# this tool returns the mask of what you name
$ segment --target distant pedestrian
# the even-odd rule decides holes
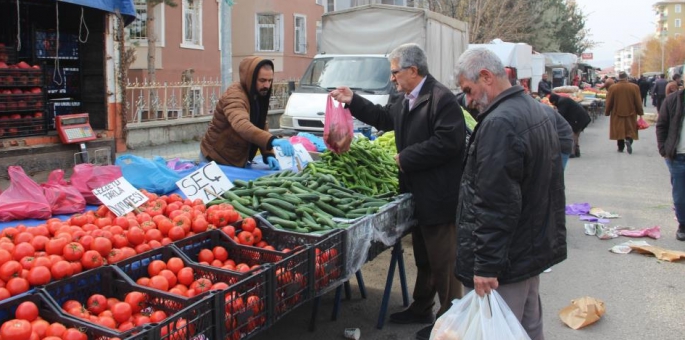
[[[680,86],[681,75],[679,74],[675,74],[672,78],[673,80],[667,84],[665,91],[665,96],[669,96],[672,93],[677,92]]]
[[[562,97],[556,94],[552,94],[550,97],[550,103],[556,106],[557,110],[568,123],[570,125],[573,132],[573,149],[570,158],[580,157],[579,138],[580,133],[585,129],[590,122],[591,119],[585,108],[572,99],[566,97]]]
[[[643,109],[638,86],[627,81],[627,73],[621,72],[619,75],[619,82],[613,85],[609,91],[606,100],[605,115],[610,117],[610,140],[617,140],[618,152],[623,152],[624,148],[627,148],[628,153],[632,155],[632,144],[634,140],[638,140],[637,119],[637,115],[643,115]]]
[[[662,73],[659,78],[655,81],[654,85],[653,94],[654,95],[656,99],[656,103],[657,111],[659,111],[662,103],[666,95],[666,87],[668,83],[665,78],[665,77]]]
[[[640,93],[644,107],[646,107],[647,100],[647,96],[649,92],[651,86],[649,80],[645,77],[643,76],[642,75],[638,81],[638,86],[640,90]]]
[[[676,217],[679,224],[676,234],[676,239],[680,241],[685,241],[685,131],[683,128],[683,111],[685,107],[685,102],[684,98],[685,90],[675,91],[676,95],[671,95],[666,98],[659,112],[656,127],[657,144],[659,152],[664,158],[671,175],[672,193],[672,198],[674,202]]]
[[[548,80],[548,77],[546,73],[542,73],[542,78],[540,81],[538,85],[538,95],[541,97],[545,97],[550,94],[552,93],[552,85],[551,81]]]

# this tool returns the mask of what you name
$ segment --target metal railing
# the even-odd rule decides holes
[[[189,82],[163,83],[151,83],[146,80],[139,82],[137,77],[134,82],[128,81],[126,89],[127,123],[134,123],[156,122],[184,118],[191,118],[207,116],[212,114],[222,94],[221,89],[221,82],[219,78],[197,79]],[[273,83],[272,95],[269,106],[271,110],[284,109],[289,95],[288,82]]]

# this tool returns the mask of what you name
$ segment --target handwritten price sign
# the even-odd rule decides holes
[[[187,197],[192,200],[200,198],[205,204],[215,199],[226,191],[231,189],[233,185],[230,181],[224,174],[215,162],[211,162],[175,183]]]
[[[148,197],[146,196],[131,185],[124,177],[121,177],[99,188],[92,190],[93,194],[117,216],[122,216],[132,211],[144,203],[148,201]]]

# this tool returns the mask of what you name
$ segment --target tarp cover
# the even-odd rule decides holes
[[[501,60],[505,67],[511,67],[517,70],[518,79],[532,78],[532,46],[524,43],[514,43],[498,40],[488,44],[469,44],[469,49],[478,48],[485,48],[495,53]]]
[[[70,3],[87,7],[99,9],[100,10],[114,13],[117,12],[121,13],[124,17],[126,24],[130,23],[134,20],[136,16],[136,12],[135,7],[132,0],[58,0],[61,2]]]

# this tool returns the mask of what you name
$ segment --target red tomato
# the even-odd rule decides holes
[[[198,262],[202,262],[211,263],[215,258],[213,253],[212,250],[208,249],[202,249],[198,254]]]
[[[63,238],[51,238],[47,243],[45,247],[45,250],[48,254],[61,255],[63,254],[63,250],[65,246],[69,243],[69,241]]]
[[[142,228],[136,227],[134,227],[129,229],[126,233],[126,238],[130,245],[136,246],[145,242],[145,233]],[[149,229],[152,230],[157,230],[155,229]]]
[[[161,232],[163,236],[166,236],[171,228],[175,225],[173,223],[171,219],[166,218],[168,219],[163,219],[158,223],[157,224],[157,229]]]
[[[26,242],[27,243],[31,243],[34,237],[34,235],[28,232],[21,232],[15,236],[13,240],[15,244],[18,244]]]
[[[254,238],[251,232],[246,231],[242,231],[237,235],[240,244],[252,246],[254,243]]]
[[[98,294],[92,294],[88,299],[86,303],[87,310],[93,314],[97,315],[101,313],[107,309],[107,299],[104,295]]]
[[[5,288],[9,291],[9,293],[13,296],[23,293],[29,290],[29,284],[28,280],[22,277],[15,277],[6,282]]]
[[[178,273],[184,266],[183,260],[181,258],[177,257],[173,257],[168,260],[165,267],[175,274],[179,274]]]
[[[90,249],[93,250],[97,251],[101,256],[106,257],[112,249],[112,244],[110,240],[110,239],[103,237],[96,237],[93,242]]]
[[[44,266],[38,266],[30,269],[27,279],[31,286],[39,286],[44,285],[50,282],[52,278],[51,275],[50,269]]]
[[[177,216],[173,218],[173,225],[181,227],[184,231],[186,233],[190,231],[191,227],[191,221],[189,216],[183,214]]]
[[[33,263],[35,260],[36,259],[32,256],[25,256],[20,260],[20,264],[21,264],[23,269],[27,269],[27,270],[33,267]]]
[[[177,274],[177,278],[178,282],[186,286],[190,286],[193,283],[194,279],[194,272],[192,268],[188,267],[183,267],[185,268],[180,269],[178,273]]]
[[[168,291],[169,289],[169,283],[167,279],[164,276],[160,275],[157,275],[150,277],[150,280],[148,284],[149,287],[163,291]]]
[[[84,246],[77,242],[72,242],[67,244],[63,248],[62,253],[61,253],[65,260],[70,261],[77,261],[81,259],[84,253]]]
[[[69,262],[62,260],[61,260],[52,265],[50,269],[51,275],[55,280],[58,280],[73,275],[73,269]]]
[[[136,326],[141,326],[150,323],[150,317],[146,316],[147,315],[139,314],[139,313],[133,316],[133,324]]]
[[[222,230],[222,231],[229,236],[231,237],[229,238],[234,238],[235,236],[235,229],[232,225],[228,225],[220,229]]]
[[[224,247],[220,246],[215,246],[212,250],[213,255],[215,260],[218,260],[222,262],[226,261],[228,258],[228,252]]]
[[[139,313],[143,309],[147,307],[146,296],[140,292],[134,291],[127,294],[124,301],[131,306],[132,313]]]
[[[0,249],[0,266],[1,266],[5,263],[12,260],[13,259],[12,255],[9,251],[4,249]]]
[[[62,335],[62,340],[87,340],[87,338],[86,334],[82,332],[75,328],[68,328]]]
[[[125,302],[118,302],[113,305],[111,309],[113,316],[114,320],[120,323],[127,321],[131,318],[132,314],[132,306]]]
[[[0,280],[7,282],[14,277],[20,277],[23,267],[18,261],[11,260],[3,264],[0,268]]]
[[[121,234],[114,234],[112,238],[112,243],[113,249],[119,249],[129,245],[129,241],[125,235]]]
[[[186,233],[183,228],[183,227],[177,225],[171,228],[168,233],[169,238],[173,241],[176,241],[184,238]]]
[[[26,242],[23,242],[16,245],[14,249],[13,256],[16,261],[20,261],[23,258],[27,256],[33,256],[35,253],[35,249],[30,243]]]
[[[211,287],[213,283],[208,279],[206,278],[200,278],[193,282],[192,282],[189,288],[194,290],[199,294],[208,291]]]
[[[20,303],[15,312],[15,318],[20,319],[26,320],[30,322],[35,321],[38,316],[39,312],[36,304],[30,301],[27,301]]]
[[[166,278],[168,282],[168,287],[172,287],[176,285],[177,281],[177,277],[176,276],[172,271],[168,269],[163,269],[165,270],[160,271],[159,275],[160,275]]]
[[[4,287],[0,288],[0,301],[1,301],[10,297],[11,297],[11,293],[5,288]]]
[[[150,321],[154,323],[160,322],[167,318],[166,312],[159,310],[154,312],[150,315]]]
[[[61,338],[62,334],[66,331],[66,327],[60,323],[55,322],[55,323],[50,324],[46,330],[45,335],[49,337],[51,336],[55,336],[56,337]]]
[[[256,244],[262,241],[262,230],[256,227],[252,230],[252,234],[254,239],[254,244]]]
[[[26,340],[30,338],[32,331],[30,322],[26,320],[12,319],[2,324],[0,328],[0,337],[4,340]]]
[[[86,224],[87,223],[87,219],[86,215],[82,214],[75,214],[70,217],[69,222],[71,225],[82,226]]]
[[[91,250],[91,247],[94,241],[94,236],[90,235],[85,235],[81,237],[78,242],[83,246],[84,250],[84,251]]]
[[[241,229],[244,231],[251,232],[257,227],[256,222],[253,217],[248,217],[242,220]]]
[[[196,233],[200,233],[206,231],[208,228],[209,224],[206,219],[202,216],[197,216],[199,217],[194,218],[191,225],[192,231]]]
[[[98,324],[112,329],[116,329],[116,321],[110,316],[106,316],[102,315],[104,316],[98,316],[98,320],[95,322]],[[112,338],[109,339],[112,340]]]
[[[32,239],[31,244],[34,248],[37,251],[41,251],[45,250],[46,245],[49,240],[49,238],[43,235],[37,235]]]
[[[37,319],[31,322],[32,332],[37,334],[40,339],[41,337],[41,339],[45,337],[45,333],[49,324],[47,321],[41,319]]]
[[[167,264],[164,261],[160,260],[153,260],[148,266],[148,273],[150,277],[158,275],[161,271],[167,268]]]
[[[89,250],[84,253],[82,258],[81,259],[81,263],[84,269],[90,269],[98,267],[103,265],[103,259],[101,255],[98,251],[93,250]]]

